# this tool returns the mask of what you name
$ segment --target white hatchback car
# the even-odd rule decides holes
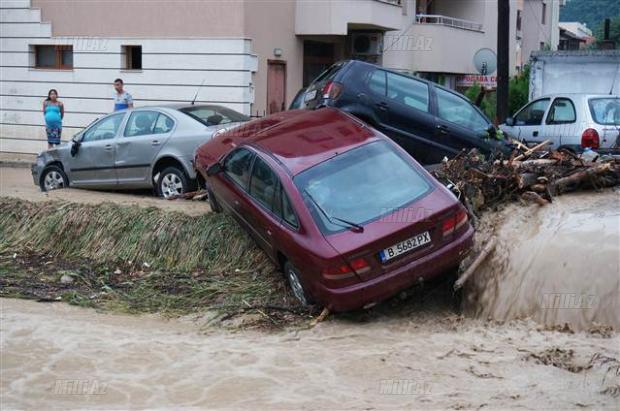
[[[589,147],[600,153],[620,153],[620,95],[557,94],[541,97],[529,103],[518,111],[513,118],[508,118],[504,124],[500,125],[501,130],[511,137],[529,145],[540,143],[546,140],[550,140],[553,148],[565,147],[579,153],[585,148]]]

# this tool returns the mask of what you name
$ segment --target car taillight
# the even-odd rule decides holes
[[[350,262],[350,264],[343,264],[337,267],[332,267],[324,269],[322,273],[323,277],[330,280],[340,280],[349,278],[354,277],[356,273],[359,274],[370,270],[370,266],[366,260],[362,258],[360,258]]]
[[[445,237],[451,235],[454,231],[458,229],[467,223],[468,219],[467,213],[463,210],[459,210],[457,213],[444,221],[442,227],[443,236]]]
[[[595,129],[589,128],[584,131],[582,135],[581,142],[581,148],[587,148],[598,149],[600,144],[599,139],[599,134]]]
[[[342,91],[342,84],[336,82],[330,81],[328,81],[325,85],[322,90],[322,97],[325,99],[332,99],[334,100],[338,98]]]

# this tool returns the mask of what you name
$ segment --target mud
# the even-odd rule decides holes
[[[171,201],[161,199],[156,197],[148,190],[128,192],[99,191],[79,189],[65,189],[42,193],[38,186],[34,185],[30,169],[24,168],[0,167],[0,196],[15,197],[31,201],[41,201],[58,200],[89,204],[99,204],[105,202],[111,202],[122,205],[137,205],[143,207],[157,207],[165,210],[181,212],[190,215],[198,215],[211,211],[208,203],[204,201],[175,200]]]
[[[544,207],[511,205],[499,213],[486,215],[481,222],[481,229],[478,235],[478,246],[483,246],[490,234],[496,235],[498,242],[495,252],[475,274],[468,290],[469,311],[481,318],[504,320],[529,317],[548,327],[560,327],[565,325],[574,330],[585,330],[601,326],[611,326],[616,330],[620,330],[620,190],[610,190],[600,193],[582,193],[557,197],[552,204]]]
[[[407,320],[384,317],[363,323],[338,319],[329,320],[311,329],[270,333],[247,331],[234,333],[202,328],[203,320],[185,318],[167,321],[153,316],[136,317],[105,314],[61,304],[45,304],[21,300],[1,299],[1,343],[2,375],[0,387],[4,408],[57,409],[163,408],[200,407],[239,409],[405,409],[422,408],[459,409],[516,407],[568,409],[583,407],[617,410],[619,381],[616,367],[620,344],[620,337],[603,338],[583,333],[573,334],[538,330],[534,324],[522,321],[500,325],[437,313]],[[557,349],[570,351],[570,355],[552,356]]]

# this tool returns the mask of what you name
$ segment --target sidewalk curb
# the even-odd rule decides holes
[[[9,168],[30,168],[30,167],[32,163],[28,161],[6,160],[0,160],[0,167]]]

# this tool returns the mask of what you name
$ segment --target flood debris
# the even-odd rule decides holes
[[[548,149],[549,141],[545,141],[532,148],[528,148],[521,144],[515,144],[517,147],[509,159],[486,159],[474,149],[468,152],[462,152],[451,160],[444,161],[441,166],[433,171],[434,176],[447,184],[452,184],[471,214],[478,218],[482,211],[493,208],[503,203],[520,201],[531,202],[544,206],[553,201],[553,197],[569,192],[610,187],[620,184],[620,160],[609,157],[595,157],[593,162],[566,149],[552,150]]]
[[[174,200],[181,199],[197,201],[206,200],[208,197],[208,191],[204,189],[199,190],[180,194],[174,195],[167,197],[167,200]]]

